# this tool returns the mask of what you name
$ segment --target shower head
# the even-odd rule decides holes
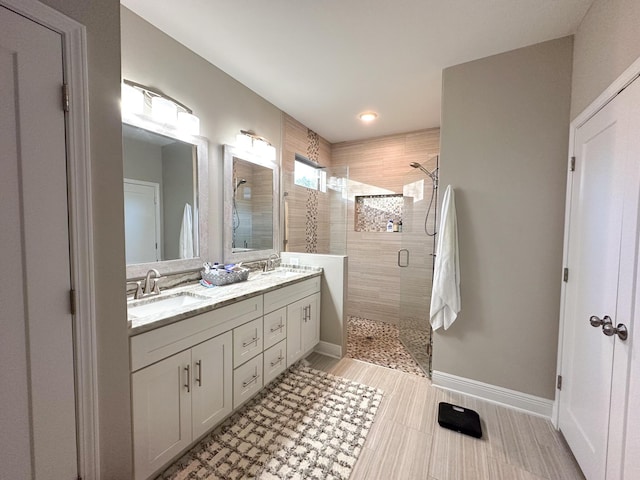
[[[430,172],[430,171],[420,164],[416,162],[413,162],[409,164],[411,167],[416,168],[420,170],[424,173],[430,178],[431,178],[435,185],[436,183],[437,185],[438,175],[438,168],[437,168]]]
[[[234,196],[234,200],[235,202],[235,197],[237,190],[239,187],[239,186],[247,183],[246,179],[242,178],[240,179],[236,178],[236,179],[233,192]]]

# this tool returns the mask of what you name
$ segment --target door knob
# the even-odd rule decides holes
[[[595,315],[590,317],[589,321],[590,321],[591,326],[595,327],[599,327],[601,326],[604,328],[605,325],[611,325],[612,323],[611,319],[608,315],[601,319]]]
[[[610,323],[607,323],[602,326],[603,333],[607,336],[612,336],[617,334],[620,340],[626,340],[628,337],[628,330],[624,324],[620,323],[615,327]]]

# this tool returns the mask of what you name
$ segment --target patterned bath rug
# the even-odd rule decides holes
[[[382,391],[297,364],[285,372],[205,438],[157,478],[176,480],[222,479],[226,480],[249,479],[273,480],[278,479],[348,479],[363,446],[383,395]]]

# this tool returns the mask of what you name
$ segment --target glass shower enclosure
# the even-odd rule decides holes
[[[403,225],[401,247],[398,253],[398,265],[400,269],[400,302],[398,327],[400,340],[426,374],[431,377],[432,337],[430,323],[430,306],[436,243],[437,179],[438,157],[435,156],[420,165],[412,164],[414,169],[405,175],[403,190]],[[433,174],[433,180],[424,170]]]

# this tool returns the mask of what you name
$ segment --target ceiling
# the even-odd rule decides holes
[[[239,81],[331,142],[360,139],[435,127],[440,125],[441,69],[451,66],[574,33],[593,0],[179,0],[122,0],[122,4]],[[369,110],[377,111],[379,118],[370,124],[362,124],[357,114]]]

